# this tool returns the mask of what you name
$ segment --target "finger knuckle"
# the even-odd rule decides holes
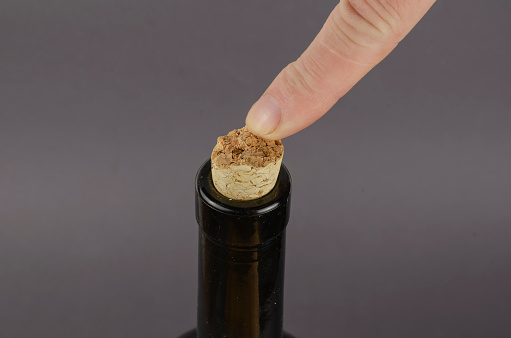
[[[314,95],[318,93],[318,83],[320,80],[320,75],[314,70],[310,67],[305,67],[301,58],[298,60],[289,64],[284,70],[283,74],[284,80],[287,86],[293,91],[298,92],[305,95]]]
[[[353,39],[361,38],[365,44],[373,46],[384,45],[391,43],[397,43],[402,38],[400,33],[402,30],[400,29],[401,23],[400,10],[396,0],[345,0],[345,5],[342,17],[353,27],[356,32]]]

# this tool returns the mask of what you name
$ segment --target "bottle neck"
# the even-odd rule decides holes
[[[236,338],[269,338],[282,337],[284,265],[285,249],[285,230],[289,217],[291,183],[289,174],[286,168],[282,166],[276,185],[270,193],[256,200],[248,201],[232,201],[217,192],[211,180],[211,165],[208,160],[198,172],[196,180],[196,216],[199,227],[199,277],[197,338],[219,337]]]
[[[282,337],[284,265],[285,249],[285,231],[265,245],[249,248],[242,248],[224,245],[212,239],[200,230],[199,241],[199,281],[197,338],[214,337],[233,337],[256,338],[263,337],[267,338]]]

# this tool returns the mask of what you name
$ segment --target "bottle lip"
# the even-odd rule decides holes
[[[216,189],[212,180],[211,171],[211,160],[207,159],[199,169],[196,176],[196,195],[205,202],[209,207],[213,208],[222,213],[231,215],[251,217],[266,214],[278,208],[284,203],[287,203],[291,192],[291,177],[287,168],[282,163],[277,180],[273,189],[268,193],[260,198],[246,201],[231,199],[223,195]]]
[[[217,242],[229,246],[240,248],[252,248],[258,246],[262,246],[279,237],[286,227],[289,220],[291,192],[291,180],[288,170],[282,165],[274,188],[266,195],[258,199],[247,201],[232,200],[219,193],[214,186],[211,176],[211,163],[209,159],[201,166],[196,177],[196,219],[201,231]]]

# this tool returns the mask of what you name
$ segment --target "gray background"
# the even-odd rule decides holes
[[[194,326],[196,301],[197,228],[194,217],[193,188],[195,171],[210,154],[217,137],[243,125],[246,112],[280,70],[299,56],[320,28],[337,1],[268,1],[58,0],[36,1],[0,0],[0,337],[173,337]],[[299,337],[511,337],[511,194],[510,1],[441,0],[388,58],[372,71],[317,124],[285,140],[285,163],[294,178],[292,215],[288,230],[285,327]]]

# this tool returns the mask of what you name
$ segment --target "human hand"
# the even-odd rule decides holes
[[[309,126],[322,116],[368,72],[389,54],[420,20],[436,0],[340,0],[328,18],[325,24],[314,40],[301,56],[282,70],[262,96],[251,108],[246,118],[247,128],[255,134],[267,139],[280,139],[291,135]]]

